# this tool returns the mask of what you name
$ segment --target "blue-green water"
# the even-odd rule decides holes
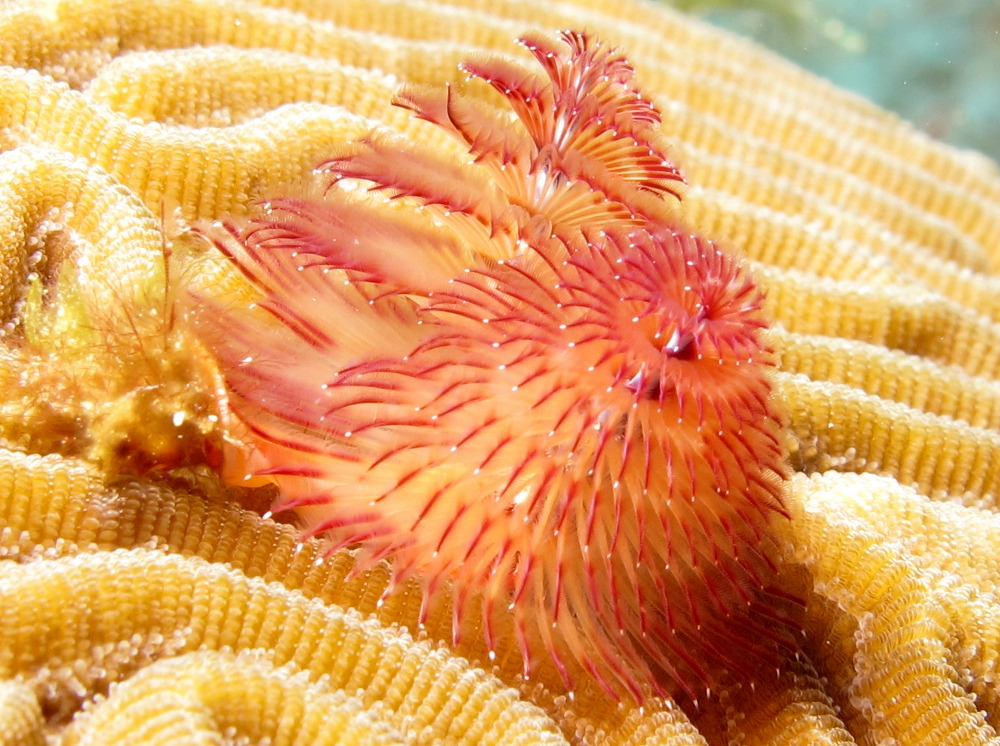
[[[676,0],[671,3],[709,21],[754,39],[828,79],[898,113],[932,135],[962,147],[975,149],[1000,162],[1000,0],[892,0],[875,2],[854,0]]]

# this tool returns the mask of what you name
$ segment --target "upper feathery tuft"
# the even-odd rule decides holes
[[[201,229],[256,288],[250,307],[199,295],[192,311],[199,333],[214,351],[253,450],[241,456],[245,474],[277,482],[283,508],[295,508],[311,533],[328,536],[332,548],[353,547],[361,569],[388,557],[395,584],[412,576],[423,581],[426,612],[448,593],[454,606],[456,639],[475,612],[489,648],[508,627],[520,646],[526,676],[541,665],[556,670],[569,689],[588,677],[614,695],[684,694],[695,700],[727,675],[753,678],[780,663],[782,648],[793,649],[798,603],[780,591],[778,568],[784,466],[777,436],[780,420],[771,399],[761,291],[735,257],[681,227],[662,203],[681,196],[683,179],[667,153],[656,108],[634,87],[633,72],[623,54],[584,33],[564,32],[557,39],[535,34],[522,39],[544,74],[495,58],[469,60],[463,69],[500,90],[518,116],[513,120],[448,90],[404,89],[397,102],[451,132],[468,147],[473,162],[457,165],[380,134],[350,145],[324,163],[308,191],[264,203],[251,220]]]

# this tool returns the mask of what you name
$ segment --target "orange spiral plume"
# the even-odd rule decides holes
[[[199,332],[217,356],[234,410],[252,437],[247,472],[274,480],[282,493],[280,508],[296,510],[312,535],[329,536],[331,548],[356,547],[360,568],[390,558],[394,583],[417,576],[425,587],[425,614],[443,593],[451,593],[456,638],[467,614],[478,613],[491,650],[500,621],[511,618],[527,676],[541,660],[557,668],[569,689],[581,670],[616,695],[683,694],[695,699],[725,672],[752,678],[779,663],[781,648],[794,648],[796,603],[777,590],[777,525],[786,518],[781,499],[782,461],[768,375],[771,356],[763,341],[762,293],[733,256],[679,227],[668,204],[682,195],[683,180],[666,153],[657,109],[634,88],[632,70],[621,54],[584,34],[565,32],[557,39],[534,36],[521,40],[543,67],[543,75],[499,59],[472,60],[463,69],[493,85],[512,104],[514,120],[456,93],[406,89],[396,102],[451,132],[467,146],[473,160],[459,165],[380,135],[353,145],[321,166],[311,191],[267,202],[247,224],[215,225],[204,232],[258,290],[252,309],[201,298],[195,312]]]

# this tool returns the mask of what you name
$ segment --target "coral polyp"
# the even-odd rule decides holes
[[[404,89],[396,102],[451,132],[467,147],[472,160],[452,163],[380,134],[350,145],[321,165],[309,189],[265,202],[251,219],[203,229],[254,287],[252,304],[200,295],[192,311],[200,334],[216,355],[251,450],[235,460],[244,475],[272,479],[281,490],[279,508],[296,510],[309,534],[329,537],[331,550],[354,547],[361,568],[389,558],[394,583],[420,578],[427,610],[446,597],[453,603],[456,639],[471,614],[479,614],[486,645],[492,650],[501,629],[512,628],[529,677],[538,665],[554,666],[569,689],[587,675],[614,695],[684,694],[695,700],[727,673],[751,679],[779,664],[782,648],[793,649],[797,603],[778,588],[784,466],[777,436],[781,421],[771,400],[761,292],[737,258],[682,226],[671,204],[682,195],[683,179],[665,149],[658,110],[634,87],[631,67],[620,53],[582,33],[564,32],[557,40],[535,35],[521,40],[543,67],[544,75],[498,59],[472,60],[463,69],[502,92],[517,116],[507,117],[452,90]]]

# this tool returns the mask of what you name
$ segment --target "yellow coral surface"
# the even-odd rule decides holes
[[[995,164],[930,140],[905,123],[741,40],[642,0],[574,0],[546,6],[513,0],[8,0],[0,3],[0,740],[4,743],[370,743],[819,744],[823,743],[972,744],[999,742],[1000,556],[1000,178]],[[795,471],[785,497],[792,515],[785,572],[808,597],[802,655],[752,690],[735,681],[687,712],[669,702],[617,703],[586,682],[568,694],[552,670],[523,681],[516,646],[499,647],[492,661],[475,633],[449,648],[451,619],[438,613],[420,630],[417,588],[378,602],[389,576],[385,570],[354,574],[348,552],[325,557],[319,542],[299,543],[295,529],[262,516],[272,494],[226,487],[216,475],[231,421],[210,359],[173,317],[173,292],[186,283],[233,282],[223,266],[185,256],[185,226],[245,213],[252,201],[300,181],[336,145],[383,126],[434,149],[455,148],[436,131],[388,104],[401,82],[465,85],[456,63],[488,49],[511,53],[519,32],[584,27],[624,49],[664,115],[664,128],[691,185],[681,210],[689,225],[744,255],[765,287],[777,358],[776,394],[789,417],[787,445]],[[469,92],[495,104],[488,91],[469,85]]]

